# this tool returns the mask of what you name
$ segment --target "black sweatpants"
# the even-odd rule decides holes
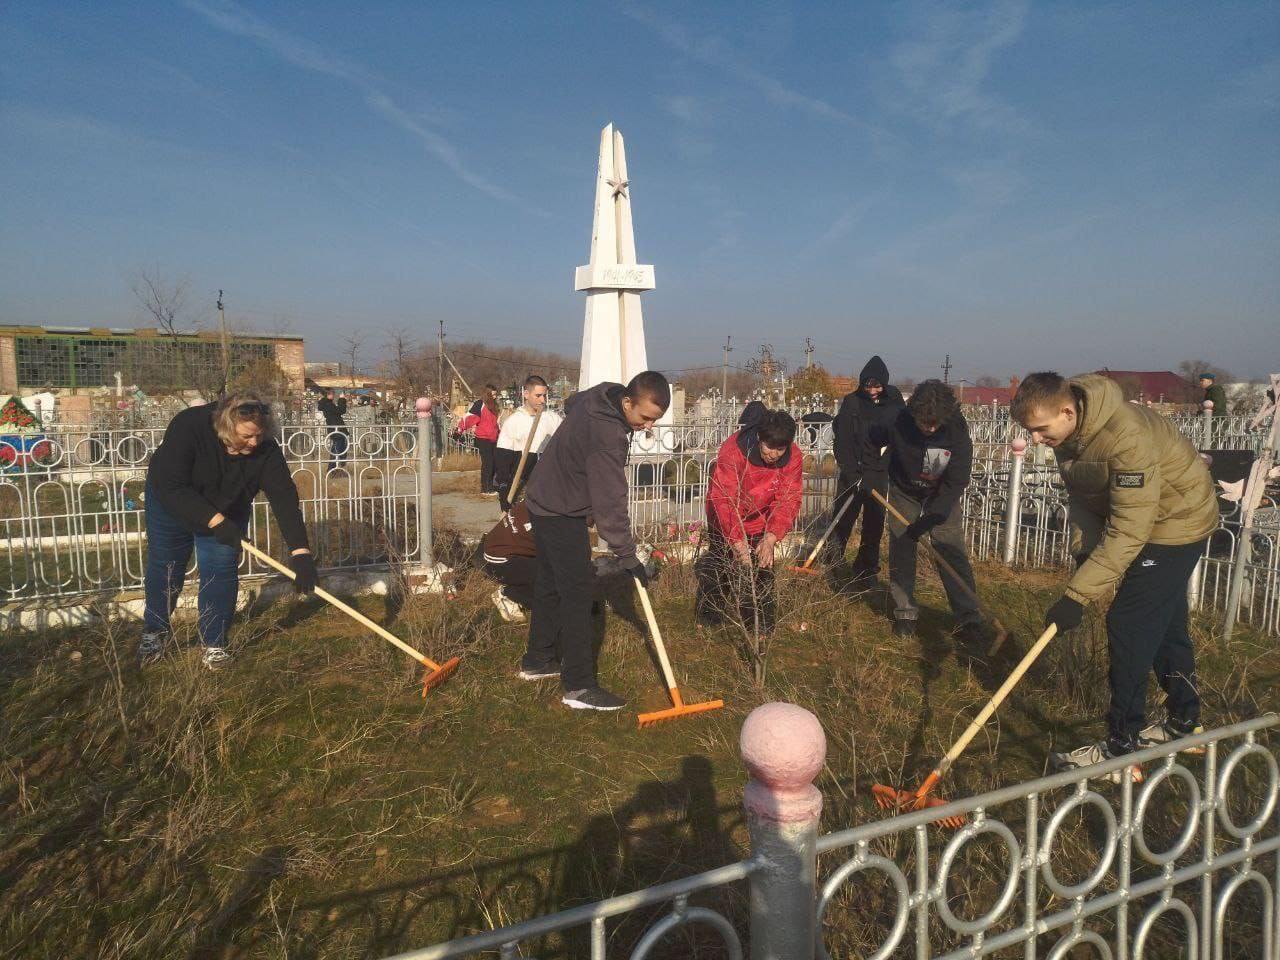
[[[776,621],[776,600],[774,570],[759,568],[753,554],[750,566],[737,560],[729,543],[715,530],[709,530],[706,549],[694,564],[698,585],[695,609],[700,621],[712,624],[737,621],[747,629],[767,634],[773,631]],[[762,534],[747,538],[753,550],[762,538]]]
[[[1110,655],[1111,705],[1107,715],[1109,737],[1117,750],[1132,750],[1145,723],[1145,705],[1148,677],[1152,670],[1166,695],[1168,715],[1183,725],[1193,725],[1199,721],[1200,709],[1192,641],[1189,634],[1187,589],[1190,578],[1205,547],[1205,541],[1176,546],[1147,544],[1127,569],[1106,618]]]
[[[521,666],[526,669],[543,669],[558,659],[561,664],[561,684],[567,692],[597,686],[591,615],[594,581],[588,528],[585,518],[539,515],[530,513],[537,555],[528,642]]]
[[[838,479],[837,491],[849,491],[833,500],[831,517],[836,514],[851,496],[855,499],[833,530],[827,548],[836,563],[842,558],[858,517],[862,516],[861,539],[854,563],[855,569],[872,574],[878,573],[880,551],[886,516],[884,508],[870,493],[874,489],[883,496],[887,494],[888,482],[887,474],[865,474],[860,488],[851,489],[854,485],[851,478],[841,472]]]
[[[494,466],[496,441],[477,438],[475,442],[480,458],[480,487],[482,494],[495,491],[494,480]]]
[[[500,563],[481,557],[482,570],[488,577],[501,585],[505,594],[508,598],[526,609],[533,608],[534,586],[536,579],[537,562],[535,558],[519,556],[512,556]]]

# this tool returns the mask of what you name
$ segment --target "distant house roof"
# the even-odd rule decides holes
[[[1136,389],[1144,400],[1172,402],[1189,402],[1199,398],[1199,388],[1189,380],[1171,371],[1124,371],[1105,369],[1096,372],[1117,382],[1123,387]]]
[[[1011,402],[1013,391],[1010,387],[998,387],[957,385],[956,389],[958,397],[963,404],[978,405],[990,405],[994,403],[1000,406],[1008,406]]]

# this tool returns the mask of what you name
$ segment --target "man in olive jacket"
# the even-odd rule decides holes
[[[1125,402],[1120,386],[1104,376],[1089,375],[1067,380],[1054,373],[1033,373],[1023,380],[1013,402],[1013,417],[1030,432],[1033,440],[1053,448],[1069,497],[1070,550],[1078,565],[1061,598],[1048,611],[1045,619],[1065,631],[1080,625],[1085,608],[1115,594],[1106,618],[1110,655],[1110,703],[1107,739],[1052,758],[1059,768],[1079,767],[1198,733],[1200,705],[1188,619],[1187,585],[1209,536],[1219,523],[1210,474],[1193,445],[1179,434],[1172,421],[1147,408]],[[1163,722],[1144,727],[1147,675],[1153,670],[1167,697],[1167,715]]]

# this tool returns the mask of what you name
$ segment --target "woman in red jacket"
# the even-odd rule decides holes
[[[494,481],[494,453],[499,432],[497,396],[496,387],[486,383],[483,398],[476,401],[465,416],[458,423],[456,433],[461,434],[474,429],[475,439],[481,462],[480,477],[481,493],[485,495],[498,496]]]
[[[776,544],[793,527],[801,507],[803,457],[795,442],[796,422],[784,411],[765,411],[762,405],[745,413],[739,431],[729,437],[719,450],[710,481],[707,502],[708,530],[707,549],[696,565],[699,584],[696,611],[700,622],[711,625],[741,617],[740,624],[759,634],[771,634],[775,624],[774,557]]]

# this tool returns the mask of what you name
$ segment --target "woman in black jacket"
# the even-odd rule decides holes
[[[205,648],[203,663],[214,670],[230,661],[225,642],[236,604],[240,542],[246,535],[257,491],[265,492],[290,553],[298,593],[310,593],[317,584],[316,567],[308,543],[296,489],[281,449],[275,440],[269,407],[255,396],[240,393],[210,405],[189,408],[175,416],[150,461],[144,498],[148,549],[145,579],[144,633],[138,651],[143,665],[161,657],[170,635],[170,617],[180,595],[194,547],[200,576],[198,602],[200,638]]]

